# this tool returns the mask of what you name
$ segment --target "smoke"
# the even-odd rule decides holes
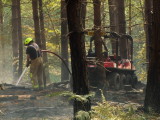
[[[12,70],[12,54],[11,45],[7,45],[9,44],[5,45],[4,47],[1,46],[0,50],[1,48],[0,55],[0,83],[11,83],[13,79]]]

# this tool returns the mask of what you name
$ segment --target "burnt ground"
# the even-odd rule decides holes
[[[17,87],[13,85],[5,84],[4,83],[3,89],[5,90],[0,90],[0,120],[71,120],[73,117],[73,107],[70,103],[68,99],[63,97],[64,96],[59,96],[59,94],[67,90],[66,85],[62,84],[54,84],[47,87],[47,89],[39,91],[33,91],[32,89],[25,87],[19,86]],[[139,82],[135,89],[129,90],[131,91],[122,90],[118,91],[108,90],[106,94],[107,101],[111,103],[125,106],[131,105],[137,107],[142,106],[143,104],[144,98],[144,94],[143,90],[145,86],[145,85]],[[95,98],[92,100],[92,104],[95,105],[97,101],[97,100],[101,100],[99,98]],[[54,93],[53,97],[48,96],[48,94],[52,94],[50,93]]]

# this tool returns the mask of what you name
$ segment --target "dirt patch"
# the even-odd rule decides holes
[[[60,85],[59,87],[52,85],[50,85],[47,89],[40,91],[34,91],[29,88],[21,87],[17,87],[10,85],[11,86],[8,85],[4,90],[0,90],[0,120],[38,120],[42,119],[53,120],[71,120],[73,117],[73,105],[71,105],[68,99],[58,95],[58,94],[67,90],[69,90],[65,87]],[[135,107],[143,106],[144,97],[144,93],[143,90],[145,86],[144,84],[140,83],[136,86],[136,89],[132,89],[131,91],[126,91],[122,90],[118,91],[108,90],[106,94],[107,101],[113,104],[125,106],[127,106],[131,105]],[[96,105],[97,99],[100,101],[100,98],[94,98],[92,101],[92,105]],[[55,93],[54,97],[50,97],[47,95],[51,93]]]
[[[28,88],[27,89],[23,88],[24,89],[16,88],[8,88],[0,92],[0,96],[3,101],[1,99],[0,104],[0,120],[37,120],[41,119],[54,120],[71,120],[73,113],[72,105],[69,104],[68,100],[64,101],[64,99],[60,96],[56,96],[52,97],[46,96],[50,93],[52,92],[56,92],[63,91],[59,89],[55,90],[50,90],[34,91]],[[12,100],[11,98],[12,96]]]

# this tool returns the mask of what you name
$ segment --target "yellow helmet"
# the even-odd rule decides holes
[[[26,38],[24,42],[24,45],[27,45],[32,41],[34,40],[31,38]]]

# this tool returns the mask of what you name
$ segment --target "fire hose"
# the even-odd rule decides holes
[[[53,54],[59,58],[61,59],[61,60],[64,64],[71,76],[72,74],[67,65],[63,58],[57,54],[48,50],[42,50],[40,51],[45,52]]]
[[[57,54],[48,50],[41,50],[41,52],[51,53],[52,54],[56,56],[61,59],[61,60],[67,69],[70,75],[72,75],[72,74],[67,65],[63,58]],[[27,66],[22,73],[17,81],[16,86],[18,85],[24,75],[28,68]]]

